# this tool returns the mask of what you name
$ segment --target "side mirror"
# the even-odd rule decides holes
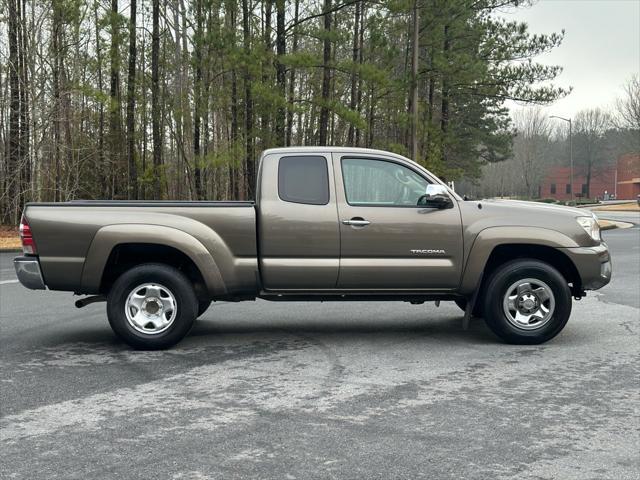
[[[435,184],[429,184],[427,187],[426,194],[419,197],[417,204],[419,206],[429,207],[443,209],[452,207],[453,203],[448,194],[447,190],[443,185]]]

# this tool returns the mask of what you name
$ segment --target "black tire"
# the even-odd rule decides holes
[[[529,259],[520,259],[508,262],[496,269],[491,275],[484,291],[483,311],[485,315],[485,320],[490,329],[499,337],[509,344],[541,344],[555,337],[565,326],[571,314],[572,300],[570,289],[564,277],[552,266],[541,261]],[[537,327],[533,325],[530,330],[524,329],[515,325],[508,319],[503,302],[508,289],[517,282],[526,279],[532,279],[544,282],[552,291],[555,307],[547,322]]]
[[[198,302],[192,284],[184,274],[171,266],[160,264],[144,264],[132,268],[121,275],[114,283],[107,297],[107,313],[110,325],[118,337],[134,348],[144,350],[154,350],[168,348],[176,344],[188,334],[194,324],[198,308]],[[163,330],[156,333],[147,333],[137,330],[128,320],[126,311],[129,295],[138,287],[147,283],[159,285],[173,296],[175,308],[175,313],[170,324]],[[144,292],[145,288],[138,291]]]
[[[211,304],[211,300],[199,300],[198,302],[198,306],[197,317],[199,317],[207,311]]]

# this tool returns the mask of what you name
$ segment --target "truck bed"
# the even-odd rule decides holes
[[[256,216],[254,203],[245,201],[129,201],[76,200],[62,203],[28,203],[25,212],[33,233],[45,282],[50,289],[65,290],[84,293],[91,293],[96,290],[96,285],[87,283],[87,275],[82,273],[93,250],[100,249],[100,254],[104,256],[104,246],[99,245],[104,232],[125,229],[128,234],[122,235],[123,243],[143,240],[147,243],[166,244],[168,235],[174,232],[180,235],[188,234],[204,247],[216,262],[229,287],[241,291],[255,289],[257,262],[256,229]],[[154,238],[150,228],[160,233],[160,238]],[[109,242],[114,242],[112,233]]]

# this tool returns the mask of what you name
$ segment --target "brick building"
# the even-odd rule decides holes
[[[622,199],[636,199],[639,194],[640,196],[640,154],[627,154],[622,156],[618,159],[617,182],[617,198]]]
[[[627,154],[620,157],[615,165],[603,168],[595,168],[592,172],[589,192],[591,198],[603,199],[606,191],[609,195],[615,195],[619,199],[635,199],[640,192],[640,154]],[[541,185],[539,191],[540,198],[552,198],[565,201],[571,199],[570,167],[551,167]],[[584,170],[580,167],[574,167],[573,184],[573,190],[576,198],[585,197],[587,192],[586,177]]]

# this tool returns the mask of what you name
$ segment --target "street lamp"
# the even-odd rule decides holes
[[[574,192],[573,185],[574,187],[573,176],[573,164],[572,141],[572,118],[566,118],[558,116],[551,116],[548,118],[554,118],[562,120],[568,122],[569,126],[569,136],[570,158],[570,185],[571,201],[574,202]]]

